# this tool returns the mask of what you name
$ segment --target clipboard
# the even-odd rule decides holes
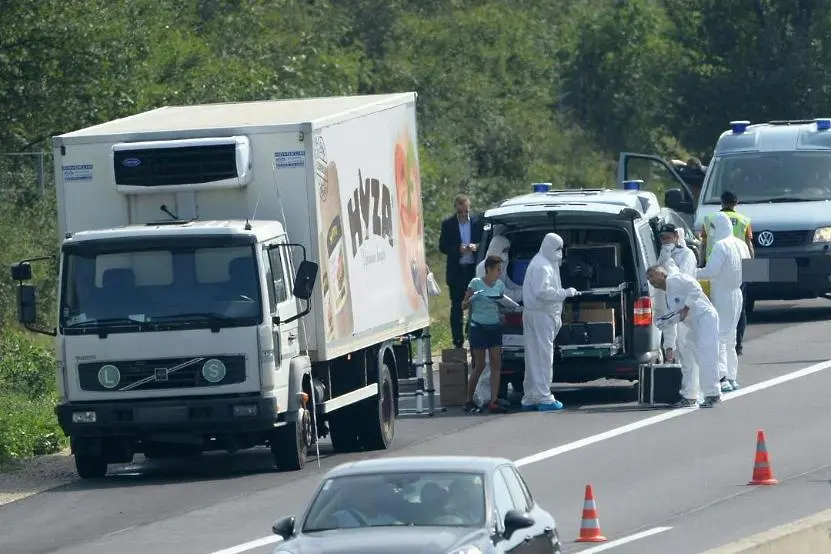
[[[505,308],[510,309],[514,309],[519,308],[519,304],[510,298],[504,295],[499,296],[494,298],[499,305]]]

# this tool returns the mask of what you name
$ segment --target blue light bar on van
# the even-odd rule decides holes
[[[641,186],[645,182],[642,180],[627,180],[623,182],[623,190],[635,190],[637,191],[641,190]]]
[[[739,134],[744,133],[749,125],[750,125],[750,121],[742,120],[737,121],[731,121],[730,124],[733,134]]]
[[[532,183],[533,192],[538,193],[542,193],[549,192],[552,187],[552,183]]]
[[[831,129],[831,118],[816,118],[817,131],[822,131]]]

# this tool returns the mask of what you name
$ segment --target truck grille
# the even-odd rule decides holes
[[[125,361],[81,363],[77,366],[81,390],[101,392],[120,392],[132,390],[158,390],[200,387],[213,387],[244,382],[246,374],[245,363],[245,356],[241,355],[216,356],[150,359]],[[220,360],[225,366],[225,376],[217,380],[218,375],[216,371],[211,372],[212,381],[206,380],[202,373],[203,365],[210,360]],[[117,372],[111,368],[101,369],[105,366],[116,366]]]
[[[759,248],[778,247],[788,247],[799,246],[804,244],[811,240],[814,231],[772,231],[762,230],[754,233],[754,246]],[[773,242],[769,243],[770,235],[773,237]]]

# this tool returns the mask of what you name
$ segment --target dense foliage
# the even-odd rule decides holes
[[[435,253],[439,219],[450,212],[453,193],[468,190],[478,210],[541,179],[565,187],[612,186],[618,151],[652,151],[668,157],[707,156],[717,136],[731,119],[763,120],[812,117],[831,114],[831,96],[823,65],[831,58],[831,0],[757,0],[751,3],[713,0],[159,0],[0,1],[0,259],[4,267],[23,256],[54,252],[56,241],[49,136],[164,105],[413,90],[419,92],[420,146],[428,243],[437,277],[444,274]],[[42,433],[47,439],[20,443],[21,430],[0,419],[0,458],[49,450],[48,406],[52,405],[51,362],[36,337],[8,333],[14,325],[14,290],[5,269],[0,274],[0,307],[3,330],[0,369],[0,404],[28,414],[25,433]],[[7,154],[46,151],[46,197],[38,195],[37,157]],[[446,345],[446,301],[435,302],[437,346]],[[54,311],[54,287],[41,286],[40,307],[46,321]],[[45,284],[54,278],[54,268],[41,263],[36,279]],[[33,376],[46,380],[30,387]]]

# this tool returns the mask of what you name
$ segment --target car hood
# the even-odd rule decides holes
[[[805,202],[749,204],[739,204],[736,209],[740,213],[750,218],[754,234],[767,229],[775,231],[798,230],[812,230],[822,227],[831,226],[831,202],[825,201],[809,201]],[[697,210],[694,230],[700,230],[705,216],[720,210],[720,206],[714,205],[701,205]]]
[[[300,554],[444,554],[455,548],[484,541],[487,537],[485,530],[472,530],[468,528],[434,527],[383,527],[340,529],[301,535],[280,545],[277,550]]]

